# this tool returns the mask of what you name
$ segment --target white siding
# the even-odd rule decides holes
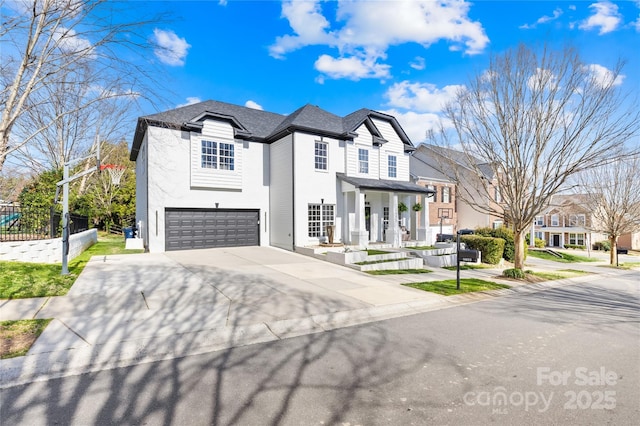
[[[404,144],[389,122],[376,119],[371,120],[381,133],[383,138],[388,141],[382,146],[383,154],[381,160],[381,168],[380,179],[388,179],[388,174],[387,159],[389,154],[397,156],[397,178],[390,178],[394,180],[405,181],[410,181],[409,164],[410,155],[404,153]]]
[[[338,208],[342,201],[336,198],[338,194],[342,198],[342,193],[337,190],[336,172],[344,171],[344,143],[336,139],[322,138],[328,144],[328,169],[324,171],[315,171],[315,141],[320,140],[319,136],[300,133],[294,133],[295,177],[295,207],[296,215],[295,242],[296,246],[314,245],[319,243],[318,237],[308,237],[308,204],[330,204],[336,206],[333,211],[336,215],[334,241],[338,241],[341,237],[341,225]]]
[[[147,131],[148,181],[148,248],[150,252],[163,252],[165,247],[164,234],[165,236],[164,222],[165,208],[215,208],[217,202],[219,208],[260,209],[260,220],[264,221],[264,212],[268,212],[269,202],[269,145],[253,142],[240,143],[243,161],[246,165],[246,176],[242,177],[242,187],[238,190],[222,190],[214,188],[192,188],[190,166],[191,158],[191,133],[177,130],[159,128],[150,126]],[[260,245],[270,245],[268,228],[261,221],[260,232]]]
[[[379,178],[379,158],[380,152],[378,148],[373,146],[371,134],[365,125],[361,125],[355,132],[359,135],[355,138],[353,143],[349,142],[347,145],[346,160],[346,171],[347,175],[365,178]],[[359,172],[359,149],[366,149],[368,152],[369,171],[365,174]]]
[[[271,245],[289,250],[293,250],[293,206],[292,153],[291,135],[290,135],[270,145],[270,162],[272,166],[270,174],[270,213]]]
[[[230,124],[225,122],[210,120],[205,120],[203,127],[202,134],[193,132],[191,135],[191,187],[199,188],[242,189],[243,185],[243,142],[233,140],[233,130]],[[201,167],[201,154],[202,140],[209,140],[218,143],[234,144],[234,170],[224,170]],[[218,146],[218,156],[220,151]]]
[[[147,247],[149,238],[148,229],[149,218],[148,217],[148,163],[147,134],[145,134],[138,153],[135,170],[136,170],[136,221],[139,227],[138,234],[143,240],[144,246]]]

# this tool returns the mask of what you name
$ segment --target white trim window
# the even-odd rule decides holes
[[[536,216],[535,219],[535,225],[538,226],[544,226],[544,217],[542,216]]]
[[[443,186],[442,189],[442,203],[450,203],[450,188],[447,186]]]
[[[570,233],[569,236],[569,244],[572,245],[578,245],[582,246],[585,245],[585,234],[583,233]]]
[[[359,166],[358,169],[359,173],[366,174],[370,173],[369,172],[369,158],[368,153],[369,153],[367,149],[359,148],[358,151],[358,162]]]
[[[233,143],[226,143],[207,140],[201,140],[201,167],[206,168],[232,171],[235,169],[234,148],[235,148]]]
[[[334,219],[335,205],[327,204],[308,204],[308,237],[319,237],[327,235],[326,226],[334,224]]]
[[[493,223],[493,229],[498,229],[503,227],[503,221],[501,220],[495,220]]]
[[[585,214],[573,214],[569,216],[569,226],[585,226]]]
[[[328,143],[320,141],[315,141],[315,170],[321,170],[326,171],[328,168]]]
[[[559,216],[558,214],[555,214],[551,215],[551,226],[557,227],[558,225],[559,227]]]
[[[396,178],[397,176],[397,157],[394,155],[389,155],[388,158],[388,176],[391,178]]]

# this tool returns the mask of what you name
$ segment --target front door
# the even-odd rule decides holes
[[[369,235],[367,240],[371,241],[371,230],[370,232],[371,226],[371,209],[369,206],[365,206],[365,228]]]
[[[553,237],[553,246],[555,247],[559,247],[560,245],[560,236],[559,234],[555,234],[551,237]]]

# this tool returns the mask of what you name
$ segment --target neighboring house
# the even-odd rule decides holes
[[[495,188],[491,183],[493,179],[491,168],[477,160],[475,164],[482,173],[481,177],[475,176],[473,169],[468,166],[467,162],[471,158],[458,151],[421,143],[414,152],[411,159],[411,175],[418,184],[439,189],[430,207],[430,222],[433,229],[439,229],[440,217],[445,213],[453,212],[453,219],[449,221],[451,233],[461,229],[474,229],[480,227],[499,227],[503,225],[502,219],[485,212],[480,212],[460,198],[453,178],[456,174],[451,170],[447,171],[446,169],[455,165],[458,175],[468,182],[466,189],[472,193],[475,200],[487,208],[491,206],[498,208],[490,194],[496,195]],[[487,185],[487,181],[489,186],[485,188],[479,185]],[[446,229],[443,223],[443,234]]]
[[[566,245],[588,246],[594,243],[607,240],[606,235],[592,231],[594,224],[589,209],[585,207],[586,199],[579,194],[561,195],[552,196],[549,207],[542,213],[536,216],[534,223],[535,237],[544,240],[547,246],[560,248]]]
[[[139,118],[129,159],[136,162],[137,219],[145,246],[151,252],[197,248],[254,245],[270,245],[290,250],[304,246],[312,246],[326,241],[328,225],[334,227],[333,241],[361,247],[384,241],[398,248],[402,243],[402,223],[418,241],[427,241],[429,221],[425,212],[421,218],[421,228],[417,228],[414,214],[397,212],[399,203],[410,205],[417,195],[424,206],[431,191],[410,181],[409,158],[414,147],[394,116],[366,109],[341,117],[309,104],[286,116],[216,101],[207,101]]]
[[[630,233],[624,234],[619,237],[617,242],[618,248],[623,249],[628,249],[633,250],[640,251],[640,232],[636,232],[634,233]]]

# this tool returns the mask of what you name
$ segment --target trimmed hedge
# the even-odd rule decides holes
[[[608,241],[601,241],[599,242],[594,242],[592,246],[593,250],[599,250],[610,251],[611,249],[610,242]]]
[[[587,247],[583,245],[565,244],[564,247],[568,249],[581,249],[583,250]]]
[[[501,238],[505,241],[503,257],[509,262],[513,262],[515,257],[515,251],[514,234],[512,230],[506,227],[500,227],[495,229],[487,227],[477,228],[475,231],[476,235],[479,235],[487,237]]]
[[[522,270],[518,268],[512,268],[510,269],[505,269],[503,272],[503,276],[510,278],[519,279],[523,279],[526,277],[526,273]]]
[[[467,248],[481,251],[481,259],[483,263],[494,264],[498,264],[503,256],[506,241],[501,238],[486,237],[478,235],[465,235],[461,237],[461,241],[465,243]]]
[[[545,241],[542,239],[535,237],[534,240],[534,244],[536,248],[544,248],[546,245]],[[530,243],[530,236],[528,233],[525,237],[525,241],[528,246]]]

